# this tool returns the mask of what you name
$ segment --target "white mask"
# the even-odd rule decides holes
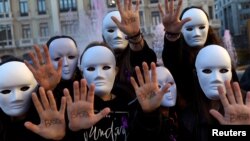
[[[15,117],[21,116],[25,114],[28,110],[30,106],[31,100],[31,93],[35,91],[37,86],[37,82],[34,77],[32,73],[23,62],[13,61],[0,65],[0,106],[4,113],[5,113],[10,116]]]
[[[111,50],[105,47],[101,46],[95,46],[86,50],[86,51],[83,55],[81,61],[81,69],[83,73],[83,77],[87,80],[88,85],[93,84],[95,84],[95,95],[96,95],[104,99],[104,97],[108,97],[110,94],[113,87],[114,82],[116,74],[116,62],[115,57]]]
[[[73,40],[72,40],[68,38],[59,38],[54,40],[50,43],[49,50],[50,56],[53,64],[55,68],[58,68],[58,62],[61,57],[63,62],[62,75],[62,79],[65,80],[70,80],[73,76],[74,73],[77,66],[78,56],[78,50]]]
[[[224,81],[233,79],[232,78],[231,65],[231,60],[227,50],[220,46],[216,45],[210,45],[201,49],[198,54],[196,60],[195,65],[199,82],[200,85],[207,98],[208,98],[212,100],[217,100],[219,99],[218,86],[223,86],[225,92],[225,90]]]
[[[206,15],[202,10],[195,8],[191,8],[185,12],[182,18],[183,19],[188,17],[192,18],[190,19],[192,20],[184,24],[181,31],[187,44],[191,47],[203,47],[207,39],[208,33],[209,24],[208,19]]]
[[[160,66],[156,68],[157,74],[158,86],[159,84],[160,89],[162,89],[167,83],[171,83],[172,84],[171,87],[170,87],[168,92],[164,94],[161,104],[162,106],[166,107],[170,107],[175,106],[176,102],[177,94],[176,89],[176,85],[172,75],[166,67]]]
[[[105,41],[109,46],[115,50],[120,49],[118,50],[123,50],[127,47],[128,43],[128,42],[125,38],[125,34],[121,31],[113,21],[111,18],[112,16],[116,17],[121,23],[121,17],[119,11],[113,11],[109,13],[104,17],[102,25],[102,31],[103,37]]]

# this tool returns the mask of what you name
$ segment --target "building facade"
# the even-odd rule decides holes
[[[234,43],[236,48],[249,48],[250,46],[249,33],[248,26],[248,22],[250,19],[250,0],[214,0],[215,8],[215,14],[216,18],[221,20],[221,27],[219,31],[221,36],[222,35],[224,34],[225,30],[230,30],[230,32],[233,38]]]
[[[102,40],[101,31],[101,24],[103,16],[109,11],[116,10],[116,0],[0,0],[0,55],[12,53],[17,56],[22,56],[32,49],[33,44],[43,45],[51,36],[58,35],[69,35],[75,38],[81,51],[82,51],[88,42],[95,40]],[[158,8],[158,3],[161,1],[164,7],[164,0],[140,0],[140,18],[141,30],[149,45],[151,46],[156,26],[161,23],[161,17]],[[220,22],[216,18],[213,7],[213,0],[183,0],[183,9],[187,6],[194,5],[199,6],[206,10],[210,17],[210,23],[216,30],[220,29]],[[174,4],[178,4],[176,0]],[[135,3],[135,0],[132,1]]]

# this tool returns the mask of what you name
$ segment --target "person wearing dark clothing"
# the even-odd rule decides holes
[[[133,89],[130,83],[130,76],[136,77],[134,70],[134,66],[142,66],[142,61],[147,62],[149,67],[151,62],[156,62],[157,60],[156,54],[154,52],[148,45],[146,41],[144,40],[143,35],[140,30],[139,4],[139,0],[136,1],[135,9],[132,8],[132,1],[124,0],[124,4],[123,7],[119,0],[117,0],[117,4],[118,10],[112,11],[107,13],[103,19],[102,26],[102,31],[103,41],[106,43],[114,50],[117,62],[117,65],[119,69],[116,79],[115,85],[122,89],[126,89],[131,92],[127,93],[134,97],[135,95]],[[124,9],[128,7],[128,10]],[[124,22],[128,20],[130,22]]]
[[[160,132],[159,137],[157,140],[162,141],[178,141],[178,118],[176,113],[175,108],[177,97],[177,92],[175,80],[174,80],[172,75],[166,67],[162,66],[157,66],[156,69],[157,73],[157,77],[158,85],[160,89],[164,88],[164,85],[168,83],[172,84],[171,85],[168,92],[164,94],[161,104],[160,109],[159,107],[161,114],[161,123],[162,123]]]
[[[46,46],[43,46],[43,54],[40,50],[38,46],[34,46],[35,51],[36,53],[36,57],[32,51],[29,55],[34,63],[33,66],[26,61],[26,64],[32,72],[41,87],[42,86],[45,90],[52,90],[58,107],[59,108],[61,104],[61,99],[63,95],[63,89],[66,88],[71,92],[73,92],[73,88],[72,85],[74,81],[78,81],[82,78],[80,70],[77,66],[78,60],[78,50],[76,42],[72,37],[64,35],[54,36],[47,41]],[[71,132],[67,126],[67,131],[64,140],[70,140],[70,136]],[[66,117],[66,123],[67,121],[67,115]]]
[[[206,12],[202,9],[198,7],[191,6],[186,8],[181,12],[182,0],[178,0],[178,5],[176,9],[174,9],[174,1],[173,0],[169,1],[171,2],[165,1],[166,10],[164,14],[162,7],[159,6],[162,17],[165,30],[164,41],[164,48],[162,54],[162,58],[164,66],[168,68],[173,76],[176,83],[178,94],[177,103],[176,107],[179,123],[179,140],[196,140],[202,136],[199,129],[196,128],[197,123],[204,120],[197,117],[202,114],[203,111],[199,109],[199,102],[195,97],[200,94],[196,89],[197,79],[195,79],[195,59],[200,49],[207,45],[214,44],[221,45],[221,42],[218,38],[209,24],[209,18]],[[238,81],[236,73],[235,68],[232,68],[233,81]]]
[[[114,87],[115,75],[116,74],[115,70],[116,66],[115,61],[115,56],[111,54],[112,51],[104,44],[93,43],[86,48],[81,57],[81,69],[86,80],[81,80],[81,87],[86,87],[86,82],[89,88],[88,95],[81,93],[87,90],[80,89],[78,82],[74,83],[74,89],[81,92],[74,92],[74,103],[67,90],[64,94],[66,94],[68,106],[69,125],[70,129],[77,132],[78,136],[75,138],[89,140],[133,140],[145,138],[146,139],[152,139],[155,137],[154,131],[158,132],[157,128],[160,128],[158,118],[155,120],[154,112],[159,112],[157,109],[159,102],[158,98],[162,97],[161,94],[147,98],[143,101],[137,97],[137,102],[129,103],[131,98],[126,91]],[[94,107],[81,107],[88,104],[84,104],[84,102],[93,102],[93,93],[95,96]],[[136,82],[134,78],[133,85],[137,92],[139,88],[134,86]],[[97,54],[99,58],[92,58],[93,54]],[[139,101],[141,108],[137,106]],[[161,90],[166,92],[167,88]],[[144,63],[144,70],[147,65]],[[158,89],[158,85],[153,85]],[[147,91],[151,90],[149,86]],[[146,103],[150,101],[153,103]],[[85,101],[85,96],[87,96]],[[94,83],[95,89],[93,86]],[[140,77],[140,81],[142,81]]]
[[[0,113],[0,140],[3,141],[35,141],[33,140],[40,141],[46,141],[46,139],[41,137],[41,136],[29,130],[24,126],[25,122],[29,121],[33,121],[35,123],[39,123],[39,118],[37,113],[35,109],[33,103],[32,105],[31,103],[30,108],[27,112],[27,114],[25,118],[17,120],[13,120],[13,118],[7,115],[1,110]]]
[[[240,86],[243,90],[248,91],[250,91],[250,67],[247,67],[242,76],[240,80]]]
[[[37,112],[32,101],[31,102],[31,97],[32,93],[36,91],[38,84],[33,75],[31,71],[30,71],[22,60],[13,56],[9,56],[8,58],[5,57],[0,64],[0,77],[1,75],[0,84],[0,108],[1,106],[0,115],[0,140],[3,141],[35,141],[33,140],[40,141],[46,141],[50,139],[44,139],[47,137],[37,134],[30,130],[29,126],[25,125],[27,121],[31,121],[36,124],[40,123],[39,122],[39,117]]]

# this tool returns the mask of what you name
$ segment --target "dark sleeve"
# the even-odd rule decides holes
[[[149,67],[151,63],[151,62],[155,62],[155,63],[157,62],[157,58],[155,52],[150,48],[149,47],[146,41],[144,39],[144,45],[142,50],[138,51],[132,51],[130,48],[130,60],[131,60],[130,62],[133,68],[136,66],[140,66],[140,67],[142,66],[142,62],[145,61],[148,65]]]
[[[150,113],[144,113],[141,108],[138,108],[136,111],[133,121],[131,123],[131,127],[128,138],[130,140],[158,140],[160,134],[161,128],[161,119],[160,110],[158,109]]]
[[[2,110],[1,108],[0,110],[0,141],[5,141],[6,136],[5,138],[6,134],[5,132],[6,128],[5,125],[7,122],[6,121],[6,117],[3,111]]]
[[[178,71],[180,71],[180,68],[179,70],[178,66],[182,66],[182,59],[183,55],[182,54],[181,41],[182,35],[177,41],[173,42],[168,40],[164,37],[164,47],[162,53],[162,60],[165,67],[168,68],[171,73],[174,77],[178,76]]]
[[[245,71],[240,80],[240,85],[241,89],[246,90],[244,91],[249,91],[250,89],[250,67],[248,67]]]

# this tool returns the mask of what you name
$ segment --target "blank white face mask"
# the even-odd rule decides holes
[[[101,46],[95,46],[86,50],[82,57],[81,64],[81,69],[83,73],[83,77],[87,80],[88,85],[93,84],[95,84],[95,95],[99,96],[101,98],[105,96],[110,95],[115,80],[116,72],[116,62],[115,57],[111,50],[105,47]]]
[[[191,21],[188,22],[184,24],[181,31],[187,44],[191,47],[203,47],[207,39],[208,33],[209,24],[208,19],[205,13],[201,10],[196,8],[192,8],[192,9],[187,10],[183,15],[182,19],[189,17],[191,18]]]
[[[128,42],[125,38],[125,34],[121,31],[120,30],[117,26],[113,21],[111,18],[112,16],[116,17],[121,23],[121,17],[119,11],[113,11],[109,13],[104,17],[102,25],[102,31],[103,37],[105,41],[112,49],[117,50],[123,50],[127,47],[128,43]]]
[[[197,56],[195,64],[197,74],[199,82],[200,85],[207,98],[208,98],[212,100],[217,100],[219,99],[218,86],[223,86],[223,87],[225,91],[224,81],[227,80],[231,80],[232,78],[231,64],[231,60],[227,50],[220,46],[216,45],[210,45],[201,49]]]
[[[4,113],[5,113],[10,116],[15,117],[21,116],[25,114],[28,110],[30,106],[31,100],[31,93],[35,91],[37,86],[37,82],[34,77],[32,73],[28,68],[23,62],[13,61],[4,64],[0,66],[0,106]]]
[[[72,78],[77,66],[78,56],[78,50],[75,44],[71,39],[67,38],[60,38],[52,41],[49,47],[49,51],[52,62],[55,68],[58,68],[58,62],[61,57],[63,62],[62,73],[62,79],[65,80],[69,80]]]
[[[157,73],[157,77],[159,88],[162,89],[167,83],[171,83],[172,84],[171,87],[170,87],[168,92],[164,94],[161,104],[162,106],[166,107],[170,107],[175,106],[176,102],[177,94],[176,88],[176,84],[174,80],[172,75],[166,67],[160,66],[156,68]]]

